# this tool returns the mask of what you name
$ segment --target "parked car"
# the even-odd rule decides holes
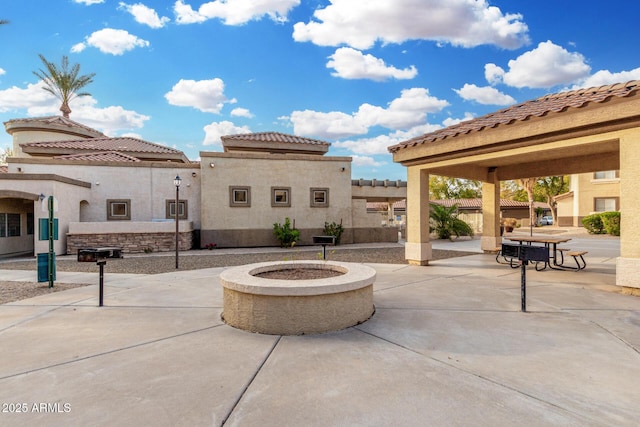
[[[551,216],[543,216],[540,220],[540,225],[553,225],[553,217]]]

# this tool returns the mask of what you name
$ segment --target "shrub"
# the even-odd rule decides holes
[[[615,236],[620,236],[620,212],[606,212],[599,214],[602,221],[603,227],[606,233]]]
[[[600,214],[593,214],[587,216],[582,219],[582,224],[587,230],[590,234],[604,234],[605,232],[603,222]]]
[[[342,235],[344,231],[344,227],[342,225],[342,219],[339,225],[333,221],[330,225],[327,221],[324,225],[323,234],[327,236],[335,236],[335,243],[336,245],[340,244],[341,235]]]
[[[444,206],[432,203],[430,213],[430,232],[436,232],[439,239],[451,239],[454,234],[457,237],[464,235],[473,236],[473,229],[464,221],[458,218],[457,217],[457,205],[448,208]]]
[[[279,223],[274,223],[273,232],[276,237],[280,243],[281,247],[293,247],[298,240],[300,236],[300,234],[298,230],[291,226],[290,218],[286,217],[283,226]]]

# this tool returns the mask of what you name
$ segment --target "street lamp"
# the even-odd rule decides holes
[[[175,237],[175,268],[178,269],[179,265],[179,254],[178,256],[179,250],[179,189],[181,182],[181,178],[177,174],[173,182],[176,188],[175,214],[175,222],[176,226]]]

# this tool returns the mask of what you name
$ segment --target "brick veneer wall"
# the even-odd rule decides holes
[[[157,252],[166,252],[175,250],[175,233],[158,232],[156,233],[112,233],[80,234],[67,234],[67,254],[77,254],[78,248],[99,247],[121,247],[124,253],[142,253],[146,251]],[[188,250],[192,248],[193,244],[193,231],[179,233],[179,250]]]

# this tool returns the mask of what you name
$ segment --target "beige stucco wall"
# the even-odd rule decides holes
[[[620,178],[610,179],[595,179],[593,173],[585,173],[572,176],[572,189],[577,197],[574,198],[574,206],[580,219],[595,212],[594,198],[618,198],[620,194]]]
[[[175,163],[153,162],[120,163],[108,162],[80,162],[56,161],[33,158],[25,159],[10,159],[9,172],[17,172],[20,167],[23,174],[54,174],[90,183],[91,187],[90,191],[84,193],[80,201],[74,198],[68,199],[65,194],[58,195],[61,205],[71,204],[73,215],[69,220],[73,222],[96,222],[107,221],[107,212],[106,199],[131,199],[131,222],[146,221],[166,218],[166,200],[175,200],[176,192],[173,180],[178,174],[183,180],[180,189],[180,199],[188,201],[188,219],[192,221],[196,230],[200,224],[200,211],[199,206],[200,198],[199,165],[184,165]],[[80,210],[80,203],[83,199],[86,203]],[[37,193],[49,194],[42,190]],[[82,210],[82,218],[78,214]]]
[[[278,242],[272,235],[273,223],[283,223],[286,217],[290,218],[300,230],[321,230],[326,222],[342,222],[344,228],[352,228],[351,201],[351,158],[310,155],[274,155],[262,153],[227,153],[201,152],[201,175],[203,191],[201,197],[201,219],[203,240],[221,244],[221,240],[227,240],[229,245],[251,246],[252,239],[258,239],[260,244],[273,244]],[[250,186],[251,207],[230,207],[229,186]],[[290,187],[291,207],[273,207],[271,201],[271,187]],[[329,188],[329,207],[310,207],[310,188]],[[242,240],[234,243],[232,235]]]

